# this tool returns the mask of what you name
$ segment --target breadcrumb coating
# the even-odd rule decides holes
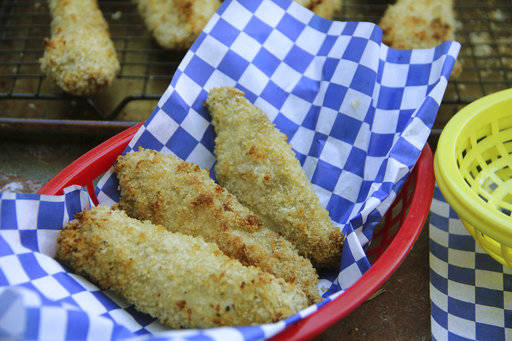
[[[146,26],[160,45],[165,48],[172,49],[185,49],[190,47],[210,18],[220,6],[220,0],[203,0],[199,1],[193,0],[133,0],[137,5],[138,10],[145,22]]]
[[[328,19],[332,19],[335,13],[341,10],[342,4],[342,0],[294,0],[298,3],[314,12],[318,15]]]
[[[202,328],[235,325],[247,325],[274,322],[289,316],[306,306],[307,302],[302,292],[292,285],[254,267],[247,267],[221,253],[217,246],[202,239],[168,231],[147,221],[143,222],[128,217],[124,211],[99,206],[80,214],[60,232],[57,241],[57,258],[74,271],[85,275],[104,289],[111,289],[135,305],[138,310],[148,313],[170,327],[179,328]]]
[[[177,157],[146,149],[120,156],[115,167],[120,185],[121,194],[120,207],[124,209],[129,216],[143,220],[149,220],[172,231],[194,236],[200,236],[208,242],[215,242],[225,255],[239,260],[243,265],[254,265],[290,283],[294,283],[305,292],[311,304],[321,300],[317,288],[318,276],[310,261],[299,255],[294,246],[278,234],[263,226],[259,217],[238,202],[239,201],[211,179],[207,171],[194,164],[185,162]]]
[[[220,184],[224,186],[242,203],[261,217],[264,224],[280,234],[293,243],[302,255],[310,259],[316,267],[336,267],[340,264],[343,236],[330,220],[327,210],[322,207],[290,145],[286,143],[286,136],[279,132],[260,109],[252,104],[244,97],[244,93],[234,88],[224,87],[211,90],[206,102],[207,107],[213,119],[213,124],[217,133],[215,151],[217,158],[215,173]]]
[[[44,43],[45,49],[44,55],[40,60],[42,70],[50,78],[54,80],[60,88],[69,93],[80,96],[89,95],[99,92],[103,87],[110,85],[120,68],[116,53],[108,31],[108,26],[98,7],[97,0],[50,0],[49,5],[52,16],[51,31],[51,39],[45,39]]]
[[[421,49],[432,48],[446,41],[455,39],[455,16],[453,8],[454,0],[398,0],[395,4],[388,7],[379,24],[383,31],[383,42],[391,47],[398,49]],[[460,74],[462,70],[460,63],[456,62],[453,72],[455,76]]]

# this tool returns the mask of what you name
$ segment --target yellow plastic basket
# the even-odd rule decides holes
[[[499,262],[512,268],[512,88],[482,98],[472,103],[461,110],[453,117],[442,132],[435,155],[434,168],[438,185],[446,200],[459,216],[463,224],[483,249]]]

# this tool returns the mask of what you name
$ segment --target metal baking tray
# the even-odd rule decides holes
[[[85,98],[66,95],[40,72],[39,59],[43,53],[42,40],[50,35],[50,17],[46,0],[0,0],[0,135],[9,132],[12,136],[24,133],[34,134],[39,131],[71,134],[94,133],[106,135],[112,135],[146,118],[153,110],[158,99],[168,85],[174,72],[184,55],[184,51],[174,51],[161,49],[147,31],[133,3],[126,0],[98,1],[107,21],[121,64],[121,71],[111,86],[98,95]],[[463,66],[463,71],[459,78],[450,81],[433,133],[438,134],[449,118],[463,106],[480,97],[498,90],[511,87],[512,74],[512,3],[508,0],[460,0],[455,3],[458,23],[456,35],[463,46],[459,59]],[[390,1],[366,0],[345,0],[337,19],[348,21],[363,21],[378,22]]]

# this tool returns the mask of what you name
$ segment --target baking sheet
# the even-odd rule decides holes
[[[116,132],[107,126],[109,121],[141,121],[147,118],[165,89],[184,54],[182,51],[167,51],[160,48],[146,30],[134,4],[129,1],[118,0],[98,1],[108,23],[122,66],[120,74],[111,87],[102,93],[87,100],[66,96],[40,72],[38,60],[43,55],[42,40],[49,35],[50,19],[46,1],[36,0],[5,0],[0,2],[0,122],[0,132],[5,128],[21,130],[35,126],[31,121],[17,121],[15,128],[11,122],[3,122],[3,118],[58,120],[49,129],[59,131],[73,124],[61,120],[106,120],[106,124],[91,125],[88,129],[105,130],[106,135]],[[456,37],[463,47],[459,59],[465,68],[458,80],[451,80],[433,132],[437,133],[457,110],[474,99],[498,90],[512,87],[512,12],[509,0],[465,0],[456,2],[457,19],[463,24],[458,24]],[[376,0],[345,0],[337,16],[337,20],[378,22],[390,1]],[[84,131],[75,130],[76,135]]]

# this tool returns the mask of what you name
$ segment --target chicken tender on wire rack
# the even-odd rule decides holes
[[[110,85],[120,69],[120,65],[112,42],[109,35],[108,26],[98,7],[97,0],[50,0],[49,5],[52,17],[51,30],[51,39],[44,40],[45,50],[44,55],[40,60],[42,70],[50,78],[54,80],[60,88],[71,94],[80,96],[89,95],[99,92],[103,87]]]
[[[398,49],[419,49],[432,48],[446,41],[455,39],[455,15],[453,7],[455,0],[397,0],[395,4],[388,7],[379,24],[383,31],[383,42],[392,47]],[[459,75],[462,70],[461,64],[456,62],[453,72],[455,76]]]
[[[186,49],[190,47],[210,18],[220,6],[220,0],[133,0],[137,5],[138,10],[145,22],[147,28],[153,35],[156,40],[162,47],[170,49]]]
[[[80,214],[59,233],[57,244],[57,258],[77,273],[84,274],[103,289],[111,289],[135,305],[138,310],[148,313],[170,327],[179,328],[201,328],[236,325],[248,325],[274,322],[287,317],[306,307],[308,301],[298,288],[255,267],[247,267],[221,253],[217,246],[202,239],[168,231],[162,227],[130,218],[122,210],[113,210],[108,207],[99,206]]]
[[[330,220],[327,210],[321,204],[290,146],[286,142],[286,136],[277,130],[264,113],[245,98],[243,92],[233,88],[224,87],[211,90],[206,102],[207,107],[212,117],[217,136],[215,142],[215,153],[217,157],[215,172],[218,181],[242,203],[261,217],[264,224],[280,234],[293,243],[302,255],[310,259],[315,267],[332,268],[340,265],[343,236]]]
[[[332,19],[335,13],[341,10],[342,4],[342,0],[294,0],[298,3],[314,12],[318,15],[328,19]]]
[[[120,207],[126,211],[129,216],[143,220],[149,220],[170,230],[194,236],[200,236],[209,242],[215,242],[226,256],[238,259],[243,265],[253,265],[301,288],[307,296],[311,304],[321,300],[317,288],[318,276],[310,261],[299,255],[294,246],[278,234],[263,226],[259,217],[243,206],[231,195],[209,177],[207,171],[194,164],[185,162],[177,157],[146,149],[120,156],[115,166],[121,192]]]

